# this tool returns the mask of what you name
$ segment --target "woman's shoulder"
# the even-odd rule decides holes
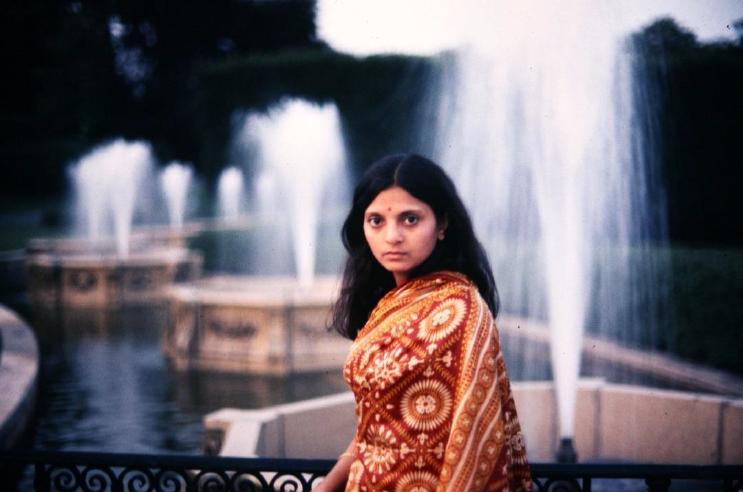
[[[434,274],[435,278],[440,280],[441,297],[445,298],[450,296],[459,298],[465,301],[470,312],[475,313],[485,311],[493,318],[492,313],[488,304],[478,288],[477,284],[466,275],[462,273],[453,271],[441,271]]]
[[[456,297],[466,300],[470,304],[480,305],[484,301],[478,290],[477,285],[467,276],[459,272],[451,271],[440,271],[421,277],[421,281],[436,290],[436,296],[439,300],[443,300],[449,297]]]
[[[431,273],[417,277],[400,287],[390,292],[380,301],[380,305],[404,303],[420,301],[433,308],[440,304],[448,304],[458,298],[457,303],[464,301],[467,313],[472,309],[478,310],[481,306],[486,305],[478,290],[477,285],[467,276],[459,272],[445,270]]]
[[[431,274],[439,285],[444,289],[451,289],[458,292],[466,292],[479,296],[477,285],[466,275],[462,273],[454,271],[445,270]]]

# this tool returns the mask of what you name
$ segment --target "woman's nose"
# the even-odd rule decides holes
[[[396,244],[402,241],[402,236],[401,232],[398,227],[394,224],[390,224],[386,229],[385,234],[385,238],[386,242],[392,244]]]

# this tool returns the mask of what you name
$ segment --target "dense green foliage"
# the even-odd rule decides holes
[[[743,160],[740,144],[743,139],[743,19],[734,25],[741,36],[737,43],[728,42],[700,44],[692,33],[678,26],[673,20],[667,18],[656,21],[632,37],[639,54],[639,71],[644,77],[641,82],[652,86],[652,108],[643,108],[656,113],[653,145],[659,154],[661,178],[666,190],[669,234],[673,242],[727,244],[740,244],[743,237],[743,223],[737,215],[743,208],[743,195],[737,190],[743,179]]]
[[[588,307],[587,331],[592,335],[615,340],[630,347],[659,349],[702,364],[743,375],[743,366],[740,361],[740,355],[743,351],[743,302],[743,251],[739,248],[723,248],[674,246],[662,247],[636,248],[629,252],[627,274],[632,290],[618,296],[602,297],[601,291],[594,292]],[[606,264],[615,263],[617,268],[626,269],[624,261],[616,262],[618,251],[603,251],[597,260]],[[611,319],[606,318],[610,313],[618,317]],[[616,276],[621,273],[614,270],[611,275]]]
[[[672,325],[667,333],[667,349],[680,356],[738,373],[743,375],[743,365],[740,357],[743,352],[743,302],[743,250],[713,249],[673,248],[672,253]]]
[[[68,162],[103,141],[117,137],[146,140],[152,143],[160,159],[196,160],[200,142],[194,121],[193,94],[196,67],[201,64],[251,53],[272,53],[288,49],[327,49],[315,37],[314,0],[216,0],[209,2],[198,0],[65,0],[59,1],[26,0],[5,5],[0,16],[1,59],[5,89],[0,97],[0,160],[3,164],[3,178],[0,182],[0,192],[9,194],[47,196],[64,192],[66,185],[65,168]]]

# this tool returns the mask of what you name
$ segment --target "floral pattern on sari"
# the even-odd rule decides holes
[[[522,436],[493,318],[475,285],[463,275],[451,272],[440,272],[415,279],[393,290],[380,300],[354,342],[344,366],[344,375],[355,396],[358,427],[354,441],[356,455],[346,488],[346,492],[432,492],[509,491],[532,490],[529,468]]]

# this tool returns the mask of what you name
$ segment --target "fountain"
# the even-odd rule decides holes
[[[547,321],[551,334],[550,346],[561,437],[558,459],[577,459],[571,445],[583,333],[589,317],[600,333],[622,336],[622,326],[637,322],[624,312],[632,297],[647,296],[658,272],[652,272],[638,284],[630,281],[630,255],[647,255],[653,185],[645,180],[642,141],[632,130],[636,125],[629,54],[622,41],[624,33],[611,23],[610,6],[591,1],[578,0],[553,4],[541,2],[489,3],[469,18],[469,43],[443,71],[439,126],[432,131],[441,146],[435,153],[456,182],[471,211],[478,232],[490,254],[506,312]],[[493,26],[491,19],[503,20]]]
[[[245,193],[244,188],[244,180],[242,171],[235,167],[229,167],[221,171],[218,182],[218,211],[217,215],[226,222],[235,222],[241,215]]]
[[[107,225],[113,225],[117,255],[125,257],[129,254],[129,242],[137,194],[152,172],[152,157],[149,145],[142,142],[127,143],[121,138],[107,145],[97,148],[79,160],[70,170],[76,196],[79,226],[87,227],[87,237],[91,246],[107,237],[111,232],[105,229]]]
[[[334,189],[344,190],[345,186],[328,186],[330,178],[342,185],[343,177],[344,152],[341,138],[338,112],[334,105],[316,106],[300,100],[290,100],[266,116],[261,115],[249,116],[246,120],[243,137],[246,144],[257,146],[259,163],[261,170],[257,188],[259,215],[268,217],[282,215],[290,218],[290,225],[297,278],[302,285],[312,285],[315,268],[315,253],[322,197],[333,193]],[[335,197],[335,206],[345,206],[343,195]],[[325,149],[318,153],[317,148]]]
[[[173,161],[160,173],[160,183],[167,202],[171,229],[181,229],[184,223],[186,211],[187,198],[189,190],[191,186],[193,177],[193,166]]]
[[[94,149],[71,166],[69,172],[75,192],[78,230],[86,229],[87,237],[56,240],[32,240],[27,250],[27,266],[29,281],[29,296],[33,304],[44,306],[112,308],[127,305],[162,303],[165,286],[177,281],[189,280],[200,276],[201,256],[171,244],[175,241],[182,241],[182,237],[158,233],[152,229],[133,232],[132,227],[137,208],[146,209],[151,203],[152,190],[148,190],[147,185],[152,182],[154,160],[149,145],[143,142],[128,142],[118,139]],[[177,197],[183,204],[185,197]],[[162,178],[172,173],[166,171]]]
[[[235,132],[232,148],[233,162],[221,175],[218,187],[224,217],[237,217],[243,174],[236,166],[240,161],[249,171],[244,174],[257,176],[251,184],[255,219],[240,240],[252,247],[244,259],[249,275],[220,275],[170,289],[172,321],[163,341],[163,349],[178,368],[194,367],[227,371],[279,374],[337,368],[345,358],[349,344],[325,329],[337,286],[336,276],[316,275],[315,256],[320,252],[326,255],[331,248],[318,248],[318,241],[323,241],[322,226],[332,233],[334,243],[342,220],[337,208],[347,205],[347,188],[343,166],[345,158],[338,114],[334,104],[317,105],[299,100],[284,100],[265,114],[255,113],[239,114],[234,118]],[[340,269],[340,255],[323,263],[326,268],[333,260]]]

